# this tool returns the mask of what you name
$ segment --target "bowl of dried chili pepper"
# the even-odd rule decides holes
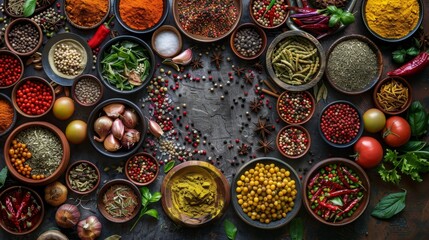
[[[356,220],[364,212],[368,205],[370,197],[370,186],[369,179],[364,170],[352,160],[341,158],[330,158],[321,161],[314,165],[309,171],[305,177],[302,185],[303,189],[303,199],[304,205],[308,212],[317,220],[325,224],[333,226],[340,226],[348,224]]]
[[[393,115],[397,115],[402,113],[407,110],[410,106],[412,101],[412,88],[410,83],[405,79],[401,77],[388,77],[378,82],[374,89],[373,96],[373,100],[376,107],[386,114]]]
[[[13,186],[3,191],[0,195],[1,213],[3,217],[0,220],[0,226],[7,232],[14,235],[25,235],[31,233],[39,227],[44,218],[44,207],[42,199],[39,194],[30,188],[23,186]]]

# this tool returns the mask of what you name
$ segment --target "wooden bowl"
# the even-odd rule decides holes
[[[391,43],[396,42],[400,42],[407,39],[413,35],[419,28],[423,20],[425,8],[424,9],[423,1],[419,0],[417,0],[417,1],[419,5],[419,18],[417,23],[415,27],[406,35],[400,38],[389,38],[383,37],[381,36],[371,29],[367,21],[366,16],[366,6],[368,2],[368,0],[363,0],[362,3],[361,14],[364,25],[373,36],[383,41]],[[402,11],[399,9],[397,9],[397,11]],[[381,14],[385,14],[383,13],[378,13]]]
[[[264,157],[260,158],[257,158],[250,161],[243,165],[238,171],[232,182],[231,187],[232,203],[235,211],[240,218],[246,223],[253,227],[261,229],[268,230],[277,229],[283,227],[291,221],[298,213],[301,207],[302,199],[302,191],[301,182],[297,173],[290,165],[279,159],[270,157]],[[240,180],[240,176],[244,174],[247,171],[253,168],[254,169],[257,163],[268,164],[274,164],[280,168],[284,168],[285,170],[290,172],[290,178],[295,181],[295,187],[296,193],[292,210],[286,213],[286,217],[280,219],[269,223],[262,223],[259,221],[253,220],[243,211],[242,207],[238,204],[237,194],[236,190],[238,186],[237,182]]]
[[[148,126],[147,120],[144,116],[139,107],[132,102],[126,99],[120,98],[112,98],[98,104],[91,112],[87,121],[88,127],[88,138],[92,146],[99,152],[105,156],[111,158],[126,158],[130,156],[135,153],[139,149],[143,142],[145,138]],[[110,152],[105,149],[102,142],[98,142],[94,140],[94,136],[96,136],[94,129],[94,123],[96,119],[104,115],[103,107],[113,103],[120,103],[125,105],[126,107],[134,110],[139,118],[139,121],[135,129],[140,132],[140,139],[132,148],[127,150],[122,148],[115,152]]]
[[[142,204],[141,205],[142,199],[141,194],[139,190],[134,184],[127,180],[123,179],[115,179],[113,180],[108,181],[110,182],[105,183],[98,193],[97,198],[97,206],[100,213],[108,220],[115,223],[124,223],[129,221],[139,214]],[[123,218],[116,218],[110,215],[105,209],[105,205],[103,202],[103,198],[104,194],[108,191],[110,187],[114,186],[116,185],[124,185],[132,189],[137,198],[137,205],[131,215],[127,217]]]
[[[308,212],[318,221],[327,225],[334,226],[342,226],[350,223],[356,220],[359,216],[363,214],[368,205],[370,198],[370,194],[371,192],[369,179],[367,175],[363,169],[352,160],[347,159],[343,158],[330,158],[321,161],[315,164],[309,171],[306,175],[302,184],[303,200],[304,205]],[[309,184],[319,171],[322,167],[323,168],[327,167],[332,164],[340,165],[346,167],[354,172],[361,182],[360,185],[365,189],[362,200],[361,200],[359,205],[356,209],[351,217],[348,217],[332,222],[326,220],[313,211],[312,206],[310,202],[311,198],[309,200],[309,194],[311,194],[309,187]],[[347,174],[342,172],[344,176]]]
[[[277,101],[276,108],[278,115],[285,123],[290,124],[303,124],[309,121],[312,117],[315,111],[316,107],[316,103],[314,98],[312,95],[309,91],[297,92],[293,92],[285,91],[278,97]],[[284,100],[282,99],[286,97],[286,94],[292,94],[297,93],[297,94],[301,93],[307,96],[308,100],[311,105],[311,109],[307,116],[304,117],[303,120],[299,121],[294,121],[288,120],[285,115],[284,117],[283,111],[284,112],[283,108],[288,106],[282,101]],[[301,104],[294,106],[297,108],[293,108],[296,114],[296,111],[303,108],[302,103],[299,103]]]
[[[169,25],[163,25],[157,29],[153,34],[151,40],[151,45],[153,50],[156,54],[162,58],[171,58],[177,55],[181,52],[182,46],[182,38],[180,33],[177,29],[176,27]],[[177,51],[170,55],[164,55],[159,52],[158,51],[156,47],[156,37],[157,37],[159,33],[164,32],[164,31],[168,32],[172,32],[177,36],[178,40],[178,47]]]
[[[311,137],[307,129],[302,126],[298,125],[290,125],[283,127],[278,133],[276,139],[276,145],[280,153],[287,158],[292,159],[297,159],[303,157],[309,150],[311,146]],[[306,145],[306,148],[302,153],[293,155],[287,153],[282,150],[280,144],[280,140],[282,133],[289,129],[296,129],[301,131],[306,135],[307,141],[303,140],[305,145]]]
[[[155,25],[149,28],[142,30],[137,30],[130,27],[122,20],[119,9],[120,1],[122,0],[116,0],[113,7],[115,16],[117,20],[124,29],[132,33],[137,34],[142,34],[149,33],[155,30],[163,24],[167,17],[169,11],[170,5],[169,1],[167,0],[163,0],[163,12],[160,19],[159,20]],[[147,13],[150,14],[150,12]]]
[[[28,18],[18,18],[9,23],[5,31],[4,40],[7,48],[12,52],[19,56],[24,57],[30,56],[36,52],[41,46],[43,41],[43,34],[42,30],[38,24],[37,24],[32,20]],[[37,44],[35,48],[28,52],[22,53],[16,51],[12,46],[9,40],[9,35],[12,29],[16,26],[22,24],[28,24],[28,23],[34,26],[37,30],[39,34],[38,44]]]
[[[31,76],[20,80],[14,87],[12,91],[12,101],[14,106],[18,113],[25,117],[33,119],[41,117],[47,114],[52,108],[54,104],[55,100],[55,93],[53,88],[51,84],[46,80],[42,78],[35,76]],[[52,94],[52,102],[50,106],[44,113],[37,115],[31,115],[26,113],[21,110],[16,101],[17,101],[17,93],[18,89],[28,80],[33,82],[37,81],[49,86],[51,94]]]
[[[184,28],[180,22],[180,17],[181,13],[179,11],[179,3],[178,5],[179,0],[173,0],[172,6],[173,8],[173,14],[174,20],[180,31],[184,34],[191,39],[196,41],[199,42],[214,42],[222,39],[231,34],[238,25],[239,22],[242,15],[242,12],[243,4],[241,0],[233,0],[234,2],[234,6],[236,7],[237,11],[237,18],[235,22],[228,31],[224,34],[220,36],[216,37],[210,37],[194,34],[190,32],[189,32]],[[213,21],[218,21],[218,18],[213,18],[212,17]]]
[[[404,78],[395,76],[396,77],[388,77],[378,82],[374,89],[373,94],[373,100],[375,104],[376,107],[386,114],[393,115],[397,115],[402,113],[406,111],[410,106],[412,102],[412,87],[410,83],[405,79]],[[404,105],[400,108],[395,110],[389,111],[382,107],[378,99],[378,95],[382,86],[390,82],[395,81],[402,84],[404,87],[408,88],[408,98]]]
[[[74,100],[75,101],[82,106],[86,107],[93,106],[99,103],[103,96],[104,90],[103,84],[101,82],[96,76],[89,74],[85,74],[78,76],[73,82],[71,93]],[[92,103],[87,103],[80,101],[76,94],[76,86],[79,81],[83,79],[90,79],[97,84],[100,88],[100,95],[96,101]]]
[[[109,15],[111,7],[111,2],[110,0],[106,0],[107,2],[107,10],[105,14],[100,20],[99,22],[91,26],[83,26],[79,25],[71,20],[69,14],[67,10],[66,10],[68,5],[66,0],[63,2],[64,6],[64,13],[68,22],[74,27],[79,29],[88,30],[96,28],[106,21],[106,20]],[[86,14],[84,13],[83,13],[81,14]]]
[[[20,76],[17,81],[16,81],[9,85],[0,85],[0,90],[2,89],[6,89],[12,87],[23,77],[25,69],[22,59],[16,54],[14,52],[7,50],[0,50],[0,56],[8,55],[13,57],[14,58],[19,61],[21,68],[21,72]]]
[[[145,152],[139,152],[141,153],[137,153],[130,157],[125,164],[125,172],[127,179],[137,186],[141,187],[142,186],[146,186],[150,184],[155,181],[159,173],[159,171],[160,167],[158,162],[155,157]],[[129,165],[134,157],[138,157],[139,156],[143,156],[149,159],[149,161],[153,163],[156,168],[156,171],[154,175],[151,179],[144,182],[140,182],[135,180],[131,178],[130,174],[131,174]]]
[[[224,175],[214,166],[206,162],[193,160],[191,161],[184,162],[176,166],[171,170],[168,173],[165,177],[161,187],[162,201],[162,205],[165,213],[176,223],[188,227],[199,227],[210,223],[220,218],[224,214],[228,207],[230,199],[230,186]],[[176,201],[176,197],[172,189],[173,185],[172,184],[175,180],[189,174],[196,174],[194,173],[201,174],[210,179],[212,183],[216,184],[216,194],[214,197],[214,206],[217,210],[215,214],[208,214],[193,217],[186,214],[181,211],[174,202]]]
[[[251,0],[249,4],[249,13],[250,17],[255,24],[264,29],[269,30],[274,30],[283,26],[285,22],[289,19],[290,11],[288,10],[286,10],[286,14],[284,19],[280,24],[273,26],[266,26],[257,21],[253,13],[253,7],[252,7],[255,0]],[[289,0],[284,0],[286,6],[291,6],[291,1]],[[270,3],[270,1],[267,2]]]
[[[13,104],[12,100],[6,95],[2,93],[0,93],[0,100],[3,100],[7,102],[13,110],[13,116],[11,124],[7,127],[4,131],[0,132],[0,137],[4,136],[4,135],[8,134],[9,131],[13,128],[16,123],[17,119],[17,113],[16,109]]]
[[[22,14],[18,15],[11,12],[10,12],[8,7],[7,7],[10,1],[11,0],[4,0],[4,4],[3,6],[5,14],[13,18],[21,18],[25,16]],[[45,5],[40,7],[36,7],[35,12],[34,10],[33,16],[43,11],[48,8],[54,3],[57,1],[55,0],[47,0],[48,4]]]
[[[23,236],[29,234],[35,230],[40,226],[44,219],[44,212],[45,214],[44,204],[42,199],[38,193],[34,190],[28,187],[24,186],[13,186],[6,189],[0,193],[0,200],[4,205],[4,199],[9,196],[10,196],[16,191],[21,190],[23,196],[25,195],[27,191],[31,193],[30,204],[32,201],[32,199],[34,199],[40,207],[39,214],[38,212],[37,217],[33,222],[35,224],[28,229],[21,232],[18,232],[11,229],[6,225],[3,218],[0,219],[0,226],[7,232],[13,235],[14,236]],[[22,211],[26,213],[26,210]]]
[[[4,157],[6,165],[11,175],[16,179],[25,184],[33,186],[43,186],[53,182],[59,178],[63,174],[67,167],[70,157],[70,147],[68,142],[63,132],[57,127],[52,124],[47,122],[38,121],[34,121],[25,123],[15,128],[10,134],[6,140],[4,147]],[[22,175],[16,170],[12,164],[11,159],[9,155],[9,150],[12,142],[19,133],[24,130],[33,127],[41,127],[49,130],[56,135],[61,142],[63,153],[62,159],[59,165],[55,171],[49,176],[43,179],[38,180],[34,179],[28,178]]]
[[[80,195],[86,195],[91,193],[98,188],[101,179],[101,175],[99,170],[95,164],[89,161],[85,160],[80,160],[73,163],[67,168],[66,172],[65,181],[68,188],[73,192]],[[78,165],[83,163],[88,164],[90,167],[94,169],[98,177],[98,179],[96,183],[95,182],[94,187],[86,191],[82,191],[76,190],[73,188],[72,189],[72,185],[70,182],[69,178],[71,170],[75,168]]]
[[[319,82],[322,77],[325,70],[326,64],[325,54],[322,46],[318,40],[308,33],[301,31],[297,30],[284,32],[279,35],[272,41],[267,50],[266,57],[266,66],[268,74],[278,86],[285,90],[292,91],[303,91],[311,88]],[[317,52],[319,57],[319,67],[317,73],[315,73],[312,79],[301,85],[293,85],[286,83],[278,78],[274,71],[271,59],[275,49],[276,49],[278,44],[282,42],[286,39],[291,37],[297,37],[305,39],[309,41],[317,48]]]
[[[377,45],[365,36],[356,34],[351,34],[353,35],[348,35],[341,38],[334,42],[329,49],[327,55],[327,60],[325,73],[328,80],[332,87],[336,89],[336,90],[345,94],[355,95],[363,93],[367,91],[373,87],[377,83],[380,78],[383,71],[383,57],[381,52]],[[329,63],[330,56],[333,50],[341,43],[350,40],[357,40],[367,44],[369,48],[373,51],[376,56],[377,60],[377,73],[374,77],[366,86],[361,89],[350,91],[341,87],[334,82],[332,78],[333,78],[332,73],[330,73],[329,68],[330,64]]]
[[[261,28],[254,24],[250,23],[244,23],[235,29],[231,35],[230,40],[230,46],[235,55],[240,58],[244,60],[253,60],[261,56],[265,49],[267,44],[267,38],[265,33]],[[261,38],[262,40],[262,44],[261,48],[254,56],[248,57],[241,54],[236,48],[234,44],[235,37],[238,31],[239,31],[246,28],[255,29]]]

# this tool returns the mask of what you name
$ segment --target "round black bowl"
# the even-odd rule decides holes
[[[87,122],[88,126],[88,138],[94,148],[99,152],[104,155],[108,157],[115,158],[126,158],[130,156],[135,153],[139,149],[143,142],[146,135],[147,130],[148,126],[146,118],[145,118],[137,105],[126,99],[118,98],[113,98],[102,102],[95,107],[90,114]],[[94,123],[97,118],[104,115],[103,107],[112,103],[120,103],[125,105],[126,107],[134,109],[140,119],[140,120],[136,128],[140,133],[140,140],[130,149],[124,149],[122,148],[115,152],[110,152],[104,149],[103,142],[98,142],[94,140],[94,136],[96,136],[94,129]]]
[[[148,44],[139,38],[133,36],[127,35],[123,35],[114,38],[110,40],[102,46],[98,54],[96,66],[97,66],[97,71],[100,79],[106,87],[114,92],[122,94],[134,93],[139,91],[145,87],[150,81],[152,77],[155,70],[155,65],[156,65],[154,53]],[[102,66],[101,62],[104,55],[106,51],[109,51],[112,45],[123,41],[129,41],[137,43],[141,45],[146,49],[150,64],[151,64],[148,77],[144,81],[141,86],[136,86],[131,90],[121,90],[117,88],[108,82],[108,80],[103,77],[102,70]]]

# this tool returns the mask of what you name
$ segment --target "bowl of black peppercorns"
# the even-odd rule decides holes
[[[27,18],[19,18],[9,23],[5,31],[5,43],[8,49],[9,49],[16,54],[23,57],[31,55],[37,51],[41,45],[43,40],[43,34],[40,26],[33,21]]]
[[[246,23],[241,25],[231,34],[230,43],[231,48],[236,56],[244,60],[252,60],[258,58],[264,51],[266,47],[267,43],[267,38],[265,32],[259,27],[255,24],[251,23]]]

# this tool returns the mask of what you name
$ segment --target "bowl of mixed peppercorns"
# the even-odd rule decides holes
[[[303,189],[303,199],[304,205],[308,212],[317,220],[325,224],[333,226],[341,226],[355,221],[365,210],[369,202],[370,196],[370,186],[369,179],[364,170],[353,161],[348,159],[340,158],[330,158],[319,162],[311,168],[305,177],[302,185]]]
[[[289,91],[285,91],[278,97],[277,104],[277,112],[279,116],[282,120],[288,124],[303,124],[309,121],[313,115],[315,111],[315,100],[311,93],[307,91],[301,91],[295,92]]]
[[[278,133],[276,139],[276,143],[277,147],[281,154],[287,158],[293,159],[297,159],[302,157],[309,151],[311,144],[311,138],[309,132],[303,127],[299,125],[288,125],[281,129]]]
[[[42,44],[43,38],[43,33],[39,25],[34,22],[34,21],[27,18],[18,18],[11,22],[10,22],[5,31],[5,43],[8,49],[10,49],[14,53],[20,56],[29,56],[36,52]]]
[[[264,51],[267,44],[267,38],[265,32],[261,28],[256,25],[252,23],[244,23],[234,30],[235,31],[231,34],[230,41],[230,45],[232,50],[236,56],[244,60],[252,60],[257,58],[262,55]]]
[[[144,152],[140,152],[135,154],[129,158],[125,164],[125,173],[128,179],[136,185],[139,186],[144,186],[148,185],[154,181],[157,177],[159,173],[159,166],[158,162],[155,157],[149,154]]]

